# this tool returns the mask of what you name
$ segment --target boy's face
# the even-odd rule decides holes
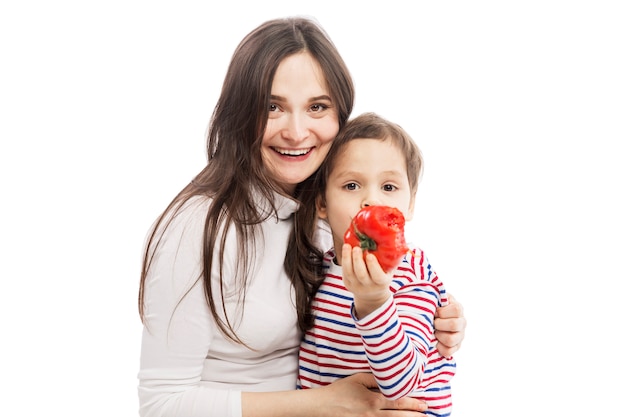
[[[365,139],[355,139],[346,144],[342,152],[338,155],[334,168],[329,177],[325,194],[325,201],[318,199],[317,205],[318,215],[328,221],[332,230],[335,249],[339,258],[344,234],[350,225],[352,219],[361,208],[367,205],[384,205],[398,208],[404,215],[407,222],[412,218],[413,212],[415,195],[411,192],[406,169],[405,157],[391,140]]]

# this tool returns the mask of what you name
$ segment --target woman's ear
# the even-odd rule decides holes
[[[316,209],[318,217],[322,219],[327,219],[326,203],[325,200],[324,196],[320,194],[320,195],[317,196],[316,201]]]

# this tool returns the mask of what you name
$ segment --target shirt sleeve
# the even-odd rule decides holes
[[[241,392],[211,388],[201,383],[204,361],[217,329],[206,302],[202,282],[199,278],[201,270],[201,246],[205,211],[192,206],[186,208],[176,216],[161,240],[145,284],[145,319],[141,350],[138,391],[141,417],[172,417],[176,416],[195,417],[241,417]]]
[[[393,295],[379,308],[360,320],[354,315],[354,305],[352,311],[356,327],[363,341],[368,362],[382,393],[389,399],[396,399],[407,395],[418,387],[423,376],[430,348],[434,342],[434,316],[436,309],[441,303],[445,289],[421,251],[417,250],[412,257],[408,257],[394,273]]]

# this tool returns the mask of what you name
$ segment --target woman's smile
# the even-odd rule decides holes
[[[275,147],[271,147],[272,149],[281,155],[286,156],[293,157],[297,157],[307,155],[314,147],[303,148],[297,149],[283,148]]]

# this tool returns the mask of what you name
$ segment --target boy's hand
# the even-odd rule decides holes
[[[342,248],[342,261],[343,281],[346,288],[354,294],[355,313],[358,318],[363,318],[378,308],[387,301],[391,294],[389,287],[392,277],[392,273],[386,274],[381,267],[376,257],[372,254],[368,254],[364,260],[362,248],[358,247],[353,247],[349,244],[344,244]]]

